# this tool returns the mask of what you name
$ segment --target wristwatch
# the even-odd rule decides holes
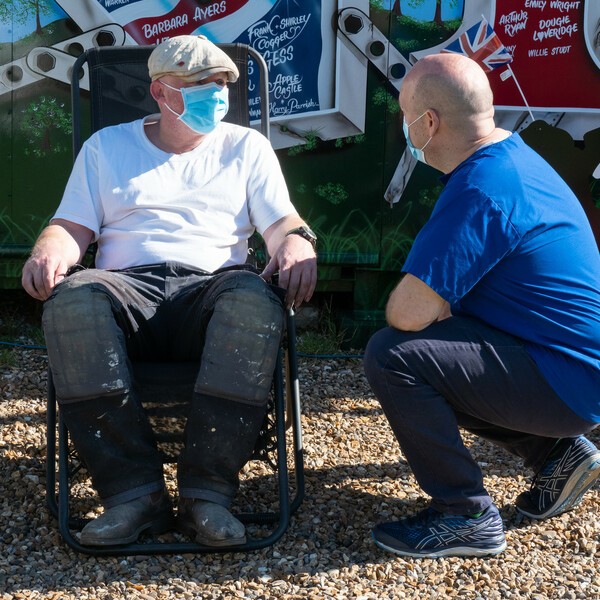
[[[293,234],[298,235],[302,237],[306,240],[310,242],[316,253],[316,247],[317,237],[313,231],[307,226],[300,226],[292,229],[286,233],[286,237]]]

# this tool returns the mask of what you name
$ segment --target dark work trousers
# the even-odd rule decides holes
[[[237,268],[212,275],[174,262],[113,271],[90,269],[74,273],[61,281],[44,305],[43,322],[50,364],[60,409],[75,446],[88,467],[94,485],[106,508],[164,488],[162,465],[146,414],[134,393],[130,361],[142,360],[147,362],[198,361],[198,371],[185,430],[185,446],[178,463],[179,495],[209,500],[228,506],[237,490],[239,471],[251,456],[264,417],[283,328],[283,291],[270,285],[254,272]]]
[[[497,444],[518,457],[535,472],[539,470],[558,438],[571,437],[590,431],[597,425],[581,419],[558,397],[542,375],[519,339],[470,318],[452,317],[435,323],[420,332],[404,332],[390,327],[377,332],[369,342],[364,362],[366,374],[419,485],[431,498],[431,506],[440,511],[453,514],[474,514],[484,509],[493,502],[484,488],[482,472],[463,442],[459,427]]]

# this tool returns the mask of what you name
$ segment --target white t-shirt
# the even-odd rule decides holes
[[[144,119],[103,129],[87,139],[77,158],[55,218],[60,218],[85,226],[94,232],[98,247],[95,266],[104,269],[119,269],[147,264],[175,261],[211,272],[219,268],[246,262],[247,241],[256,229],[261,235],[271,225],[284,216],[295,213],[278,160],[268,140],[257,131],[223,122],[192,151],[181,154],[166,153],[150,142],[144,131]]]

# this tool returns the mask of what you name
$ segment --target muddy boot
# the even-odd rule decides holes
[[[140,497],[125,503],[114,506],[108,509],[101,515],[86,525],[81,532],[80,541],[82,545],[91,546],[103,546],[122,545],[135,542],[143,531],[147,530],[151,533],[163,533],[173,528],[175,521],[171,503],[166,490]]]
[[[181,497],[209,500],[228,507],[239,488],[239,472],[251,457],[264,421],[266,406],[255,406],[202,394],[193,394],[192,400],[185,430],[185,446],[180,455],[178,463],[178,476],[179,492]]]
[[[114,506],[163,489],[164,485],[162,459],[156,447],[154,436],[145,411],[130,394],[119,394],[114,396],[94,398],[82,401],[60,403],[59,413],[68,429],[75,448],[85,464],[92,478],[92,482],[106,508]]]
[[[240,545],[246,543],[245,526],[223,506],[209,501],[187,498],[183,498],[179,501],[177,521],[177,528],[183,533],[189,536],[202,545],[218,547]]]

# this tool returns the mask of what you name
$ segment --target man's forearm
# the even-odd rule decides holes
[[[42,232],[35,244],[30,257],[35,259],[52,255],[61,257],[64,262],[70,266],[80,261],[83,254],[82,250],[75,238],[66,231],[62,226],[55,224],[49,224]]]

